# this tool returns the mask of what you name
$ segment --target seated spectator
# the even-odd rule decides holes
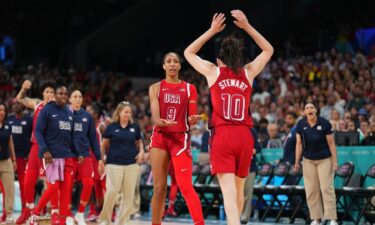
[[[334,130],[338,130],[339,126],[340,117],[340,113],[335,109],[333,109],[332,111],[331,109],[331,114],[330,118],[331,116],[330,122],[332,126],[332,127]]]
[[[362,108],[358,111],[357,116],[358,114],[358,119],[359,123],[364,122],[362,121],[367,121],[368,112],[367,111],[365,108]]]
[[[339,120],[338,124],[338,128],[337,131],[339,131],[346,132],[347,130],[347,125],[345,121],[346,120]]]
[[[358,129],[357,130],[360,134],[360,144],[363,140],[363,139],[367,137],[369,132],[369,125],[368,121],[363,121],[359,123],[361,124],[360,125]]]
[[[355,121],[350,120],[347,124],[347,131],[356,131],[356,126],[354,122]]]
[[[361,145],[367,145],[367,146],[371,145],[375,145],[375,122],[371,122],[370,127],[370,129],[368,135],[362,140]]]
[[[269,137],[266,141],[263,146],[266,148],[283,148],[283,144],[282,141],[279,136],[279,133],[277,124],[272,123],[267,126],[267,130]]]

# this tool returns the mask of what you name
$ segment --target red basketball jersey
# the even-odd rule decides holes
[[[160,114],[160,118],[177,122],[177,124],[172,126],[166,127],[154,127],[155,131],[170,132],[185,132],[189,131],[188,116],[188,110],[189,100],[191,96],[197,96],[195,87],[193,85],[186,82],[182,81],[178,84],[173,84],[167,83],[164,79],[160,83],[159,97],[158,95]]]
[[[34,132],[36,125],[38,117],[40,112],[43,108],[45,104],[43,103],[45,102],[39,102],[41,103],[37,104],[34,110],[33,119],[33,129],[32,134],[31,141],[33,144],[37,144],[37,142],[36,138],[34,134]]]
[[[213,128],[226,125],[242,125],[252,127],[253,123],[249,110],[252,88],[247,78],[246,70],[242,69],[236,75],[230,68],[224,67],[219,67],[218,78],[216,82],[210,87],[211,113],[210,123],[209,126]]]

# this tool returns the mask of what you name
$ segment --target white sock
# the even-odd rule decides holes
[[[30,209],[34,209],[35,206],[34,203],[26,203],[26,207]]]

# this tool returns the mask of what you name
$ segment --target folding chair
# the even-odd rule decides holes
[[[262,208],[262,205],[267,205],[267,204],[262,197],[263,194],[265,189],[265,185],[267,185],[271,182],[273,174],[273,167],[271,163],[265,163],[261,165],[260,165],[258,170],[257,172],[256,183],[253,190],[253,195],[257,196],[257,199],[254,205],[254,207],[252,207],[252,214],[256,208]]]
[[[286,199],[284,194],[284,196],[280,196],[278,192],[280,188],[280,184],[281,185],[285,184],[290,168],[289,164],[285,162],[281,162],[276,165],[276,166],[273,171],[273,180],[272,184],[270,184],[266,185],[264,189],[264,193],[261,197],[263,198],[264,202],[267,202],[267,206],[262,216],[261,221],[264,221],[271,210],[272,209],[276,207],[277,208],[281,206],[285,203]],[[265,199],[265,197],[270,197],[270,200]]]
[[[287,196],[287,200],[281,206],[279,211],[276,216],[275,221],[277,223],[279,222],[281,217],[285,214],[287,209],[288,214],[287,217],[291,219],[291,223],[294,223],[294,218],[292,221],[292,216],[291,216],[295,209],[299,208],[298,205],[302,203],[304,201],[303,196],[304,198],[304,192],[301,196],[301,194],[295,195],[298,193],[295,191],[297,186],[301,180],[302,176],[302,167],[297,171],[296,171],[291,167],[289,170],[288,175],[283,185],[282,184],[278,190],[279,194],[283,194]]]
[[[343,180],[342,181],[341,187],[335,187],[336,200],[337,210],[339,220],[339,223],[342,223],[343,219],[347,216],[351,217],[349,211],[348,213],[347,207],[350,203],[346,197],[345,199],[345,196],[347,191],[348,190],[344,188],[349,186],[348,185],[350,181],[353,174],[355,168],[354,164],[350,161],[349,161],[340,165],[340,166],[335,173],[335,180],[339,179]],[[353,218],[351,218],[352,220],[353,222]]]
[[[367,171],[361,182],[361,187],[353,188],[345,188],[351,191],[346,194],[352,197],[350,199],[350,204],[346,210],[349,212],[352,210],[357,210],[358,214],[355,219],[354,224],[359,224],[363,218],[369,222],[374,224],[374,217],[375,205],[371,204],[371,200],[375,195],[375,185],[373,186],[363,187],[366,182],[370,179],[375,180],[375,164],[373,164]]]

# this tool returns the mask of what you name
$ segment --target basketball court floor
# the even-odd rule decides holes
[[[191,219],[181,218],[165,218],[167,219],[163,220],[162,225],[193,225],[193,223]],[[136,219],[132,219],[128,225],[151,225],[151,218],[147,216],[143,216],[141,217]],[[208,225],[227,225],[226,221],[215,220],[211,220],[207,219],[209,220],[205,220],[205,224]],[[284,224],[288,224],[286,223],[271,223],[273,222],[266,223],[262,223],[253,221],[249,221],[248,225],[269,225]],[[49,225],[51,221],[43,221],[39,223],[42,225]],[[305,221],[297,221],[293,224],[305,224]],[[97,223],[86,223],[89,225],[100,225]]]

